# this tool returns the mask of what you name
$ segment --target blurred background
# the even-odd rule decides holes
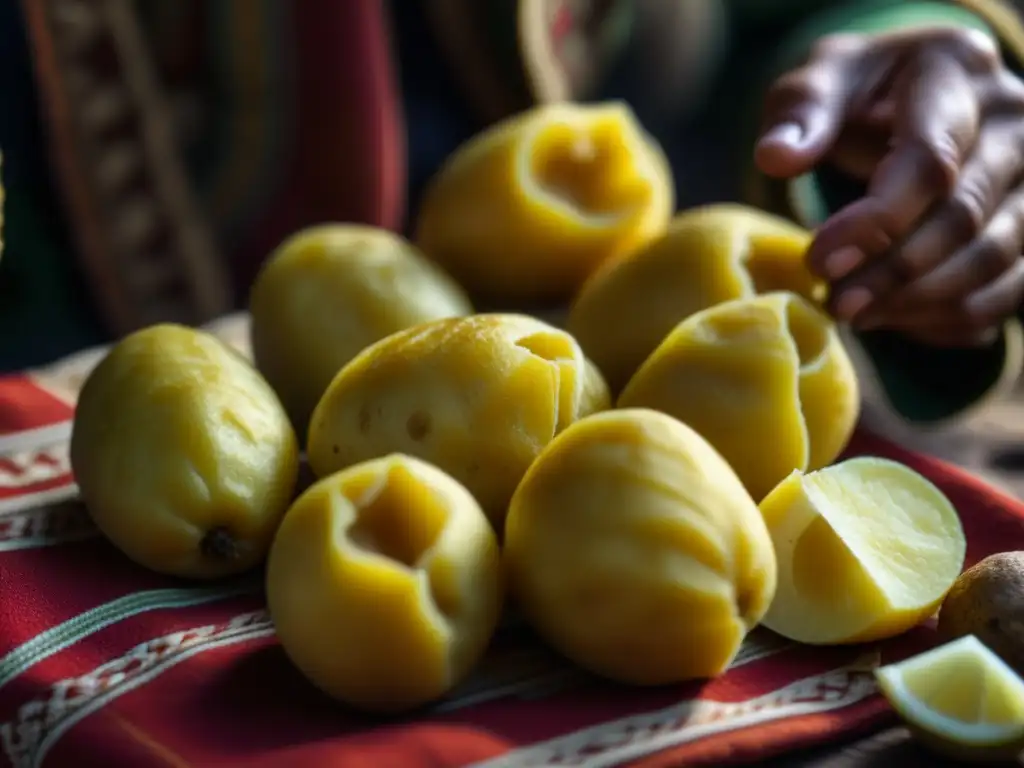
[[[0,265],[0,371],[39,366],[161,319],[200,325],[243,308],[249,283],[263,258],[287,233],[326,220],[366,222],[400,230],[407,218],[403,165],[412,200],[426,179],[415,157],[406,157],[396,92],[416,93],[402,104],[405,119],[430,128],[419,133],[441,144],[424,151],[440,156],[479,126],[455,100],[457,69],[446,65],[431,36],[418,33],[427,24],[471,58],[473,42],[457,22],[467,5],[450,0],[388,4],[390,29],[382,30],[380,14],[361,13],[366,1],[288,3],[275,0],[0,0],[0,145],[5,193],[4,253]],[[866,422],[901,441],[958,463],[1017,493],[1023,492],[1024,392],[942,430],[912,429],[894,418],[868,381]],[[498,97],[481,80],[482,112],[513,109],[524,96],[512,87]],[[391,34],[404,53],[396,62],[383,42]],[[229,332],[244,338],[244,319],[237,318]],[[363,70],[370,63],[380,82],[369,82]]]

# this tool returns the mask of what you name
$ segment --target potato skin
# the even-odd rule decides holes
[[[288,656],[317,687],[338,699],[368,712],[395,713],[420,706],[440,697],[467,676],[486,649],[500,618],[503,590],[497,539],[481,509],[466,489],[442,471],[415,458],[396,454],[361,463],[322,479],[300,496],[289,510],[274,541],[267,565],[267,601],[277,634]]]
[[[469,489],[500,532],[509,499],[528,466],[552,437],[578,418],[609,407],[609,394],[602,378],[570,335],[536,319],[519,315],[487,314],[437,321],[399,332],[365,350],[338,374],[314,412],[309,429],[307,456],[314,473],[321,477],[358,462],[396,452],[421,457],[449,473]]]
[[[1024,676],[1024,552],[1012,551],[988,556],[961,574],[946,598],[939,613],[938,632],[949,640],[971,634],[975,635],[1019,674]]]
[[[183,577],[214,578],[246,570],[262,562],[295,486],[298,470],[298,443],[278,398],[262,377],[242,356],[205,332],[166,323],[135,332],[117,343],[89,376],[79,396],[71,442],[71,462],[75,477],[93,520],[108,539],[131,559],[152,570]]]
[[[257,277],[250,294],[252,351],[258,368],[281,398],[298,433],[303,436],[316,403],[338,371],[364,348],[397,331],[426,321],[470,314],[473,308],[460,286],[412,245],[396,234],[372,227],[342,224],[327,224],[306,229],[285,240],[270,256]]]

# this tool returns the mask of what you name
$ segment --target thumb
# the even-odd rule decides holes
[[[820,162],[833,146],[844,124],[852,91],[846,59],[837,55],[820,57],[802,68],[793,71],[777,80],[767,95],[765,105],[765,128],[755,147],[755,161],[759,169],[767,175],[782,178],[791,178],[807,172]]]

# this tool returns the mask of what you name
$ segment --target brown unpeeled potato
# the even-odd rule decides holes
[[[960,576],[943,603],[939,616],[938,629],[941,634],[950,639],[973,634],[1020,674],[1024,675],[1024,552],[1016,551],[991,555],[967,570]]]

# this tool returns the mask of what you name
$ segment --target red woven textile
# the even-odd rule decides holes
[[[6,766],[58,766],[129,768],[197,766],[418,768],[476,765],[509,767],[560,765],[614,766],[726,765],[853,735],[888,722],[891,712],[875,691],[871,665],[900,658],[933,642],[932,631],[924,627],[898,640],[875,646],[833,649],[798,648],[762,631],[754,634],[732,670],[712,683],[651,690],[629,689],[594,680],[551,654],[515,621],[510,619],[478,673],[446,702],[412,718],[387,722],[358,716],[320,694],[291,667],[277,643],[263,605],[258,577],[213,584],[196,584],[153,575],[129,562],[96,534],[75,495],[66,452],[74,394],[94,354],[37,374],[0,379],[0,764]],[[997,550],[1024,549],[1024,506],[954,468],[861,433],[849,452],[885,455],[907,463],[939,484],[959,509],[969,541],[969,563]]]

